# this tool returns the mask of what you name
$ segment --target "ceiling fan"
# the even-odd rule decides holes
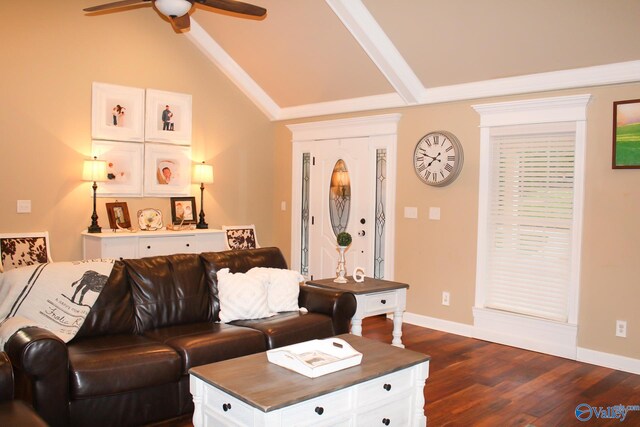
[[[82,9],[86,12],[95,12],[130,6],[140,3],[151,2],[159,12],[168,18],[176,31],[184,30],[190,27],[190,23],[189,12],[193,7],[195,3],[212,8],[254,17],[265,17],[267,10],[258,6],[233,0],[122,0]]]

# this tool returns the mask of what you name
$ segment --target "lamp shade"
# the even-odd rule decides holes
[[[85,181],[89,181],[98,182],[107,181],[107,162],[103,160],[98,160],[95,158],[91,160],[85,160],[84,163],[82,179]]]
[[[209,184],[214,183],[213,166],[202,163],[200,164],[195,164],[193,168],[192,182],[196,183]]]
[[[155,6],[160,12],[166,16],[171,17],[180,17],[188,13],[192,6],[192,3],[186,0],[155,0]]]

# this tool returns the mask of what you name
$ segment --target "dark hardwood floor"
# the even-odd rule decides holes
[[[529,426],[541,427],[562,426],[640,426],[640,411],[628,411],[625,420],[597,418],[594,414],[589,421],[581,421],[576,418],[576,407],[581,404],[603,409],[617,405],[640,405],[640,376],[570,360],[428,329],[404,323],[403,328],[403,342],[408,349],[431,355],[430,374],[425,387],[425,408],[429,427],[454,426]],[[365,319],[363,323],[363,336],[385,342],[391,343],[392,321],[381,316]]]
[[[403,342],[408,349],[431,355],[430,371],[425,388],[425,407],[428,427],[519,427],[618,426],[623,427],[640,426],[640,411],[628,411],[625,420],[596,418],[595,414],[589,421],[579,421],[576,417],[576,407],[581,404],[605,408],[617,405],[640,405],[640,376],[556,357],[419,327],[404,323],[403,328]],[[392,321],[381,315],[363,320],[363,336],[383,342],[391,343]],[[162,423],[162,427],[183,427],[192,426],[189,416],[176,423]]]

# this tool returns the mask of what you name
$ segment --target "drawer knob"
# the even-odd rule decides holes
[[[386,304],[387,300],[386,302],[386,299],[382,299],[381,302],[382,304]]]
[[[187,242],[186,247],[189,247],[191,245],[188,243]]]
[[[389,426],[390,424],[390,420],[387,418],[383,418],[382,422],[385,426]]]
[[[148,244],[147,249],[150,249],[152,247],[149,245]]]
[[[225,403],[222,405],[223,411],[225,411],[226,412],[231,409],[231,404],[229,403]]]
[[[315,411],[318,415],[322,415],[324,412],[324,411],[323,407],[317,407],[316,406]]]
[[[384,384],[383,387],[386,391],[390,391],[392,387],[391,384]]]

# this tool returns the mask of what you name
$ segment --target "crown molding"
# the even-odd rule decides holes
[[[185,33],[186,37],[198,47],[205,55],[210,60],[264,113],[271,121],[276,120],[281,109],[272,99],[233,59],[193,18],[191,18],[190,31]]]

